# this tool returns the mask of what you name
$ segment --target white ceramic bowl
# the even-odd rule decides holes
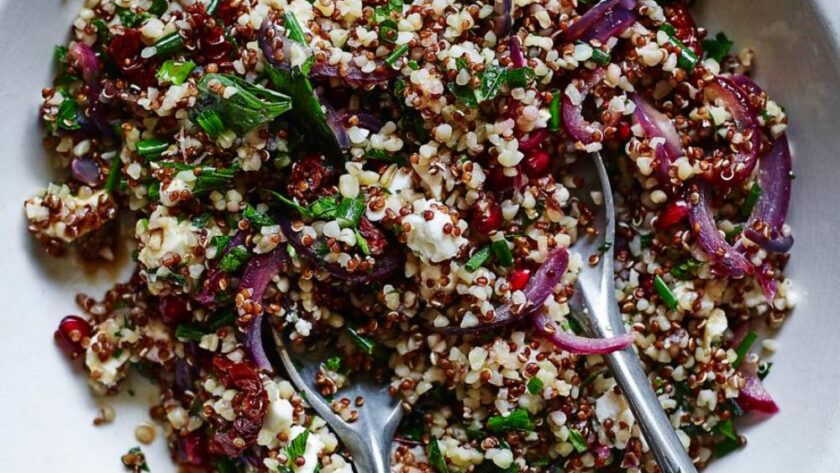
[[[42,142],[38,114],[41,87],[50,82],[52,47],[63,41],[82,1],[52,0],[0,0],[0,111],[3,117],[0,133],[5,181],[0,186],[0,221],[6,222],[0,231],[0,291],[3,308],[0,325],[0,472],[122,472],[119,457],[136,443],[132,428],[148,419],[147,407],[155,395],[138,379],[130,380],[135,395],[107,401],[118,408],[116,424],[95,428],[91,422],[98,408],[83,380],[55,348],[51,336],[61,315],[76,312],[73,296],[83,290],[98,296],[115,280],[126,276],[126,269],[89,272],[75,266],[71,260],[48,259],[26,233],[22,209],[23,200],[48,181],[52,174]],[[756,77],[777,101],[785,106],[790,117],[796,172],[791,218],[796,240],[789,270],[800,296],[800,305],[777,337],[780,347],[768,385],[783,410],[781,414],[745,428],[750,442],[747,449],[713,464],[709,471],[837,473],[840,469],[840,322],[836,299],[839,290],[837,230],[840,219],[840,146],[836,145],[840,122],[840,70],[836,42],[840,19],[838,0],[700,0],[700,17],[713,33],[723,28],[739,47],[748,46],[757,51]],[[154,472],[174,471],[161,438],[145,449]]]

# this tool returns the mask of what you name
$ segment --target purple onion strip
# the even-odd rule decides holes
[[[619,3],[619,0],[602,0],[601,2],[592,7],[577,20],[565,31],[560,35],[560,39],[565,42],[571,42],[581,38],[588,30],[600,20]]]
[[[285,245],[281,245],[268,253],[255,256],[248,262],[240,282],[239,293],[246,289],[250,291],[248,298],[255,303],[261,303],[265,290],[272,279],[288,261],[288,256],[285,249]],[[245,345],[256,366],[262,370],[272,372],[273,368],[266,354],[262,338],[262,331],[263,317],[261,313],[252,320],[246,332]]]
[[[533,317],[534,325],[538,332],[540,333],[559,349],[573,353],[585,355],[598,354],[606,354],[621,350],[633,344],[635,340],[635,336],[631,333],[623,334],[619,336],[608,338],[592,338],[582,337],[565,331],[554,322],[550,320],[546,314],[542,313],[535,313]]]
[[[731,164],[725,169],[715,168],[707,178],[720,185],[733,186],[745,181],[752,173],[758,161],[758,155],[760,147],[760,133],[756,111],[752,105],[748,94],[727,77],[718,76],[705,87],[705,96],[713,103],[719,99],[731,114],[735,122],[737,130],[748,142],[739,145],[739,150],[735,152]]]
[[[718,229],[713,218],[708,195],[708,190],[702,186],[697,189],[697,199],[695,203],[689,199],[690,206],[689,213],[689,218],[692,230],[696,235],[699,246],[713,261],[714,270],[719,274],[726,277],[739,278],[754,271],[753,266],[742,253],[731,246],[725,239]]]
[[[604,15],[604,17],[583,34],[581,39],[588,42],[594,39],[604,43],[612,37],[618,37],[638,20],[638,15],[632,10],[620,8],[615,8]]]
[[[570,135],[576,140],[581,142],[585,145],[593,142],[592,134],[601,130],[601,125],[597,123],[591,123],[586,120],[583,115],[583,106],[587,97],[594,87],[604,79],[606,73],[604,68],[598,68],[588,73],[585,77],[583,84],[583,88],[579,89],[580,99],[580,103],[575,104],[569,96],[565,93],[563,95],[562,112],[564,124]]]
[[[664,114],[658,111],[655,107],[635,93],[629,96],[635,105],[634,118],[642,128],[649,139],[662,138],[665,142],[656,147],[655,154],[657,162],[656,169],[658,179],[661,184],[666,184],[670,181],[668,173],[671,163],[683,154],[680,137],[672,121]]]
[[[776,253],[787,253],[793,245],[793,236],[785,235],[783,229],[791,197],[792,171],[791,155],[787,137],[783,135],[775,141],[773,148],[761,159],[759,166],[758,179],[762,191],[745,226],[744,235],[749,239],[768,251]]]

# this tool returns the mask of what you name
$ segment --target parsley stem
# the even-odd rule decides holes
[[[409,44],[402,44],[395,49],[385,60],[386,64],[392,65],[404,55],[408,52],[409,48]]]
[[[672,310],[676,309],[678,303],[677,299],[665,281],[660,277],[662,276],[657,275],[654,280],[654,285],[660,297],[668,308]]]

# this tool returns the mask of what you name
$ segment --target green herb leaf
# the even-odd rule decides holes
[[[409,51],[409,44],[403,44],[395,48],[393,52],[386,57],[385,61],[388,65],[392,65]]]
[[[208,326],[209,331],[215,332],[221,328],[232,325],[235,322],[236,314],[232,308],[227,308],[227,309],[216,311],[210,318]]]
[[[184,38],[176,31],[157,40],[153,46],[155,50],[154,56],[161,57],[169,56],[184,49],[185,45]]]
[[[550,120],[549,121],[549,127],[548,127],[550,131],[559,131],[561,123],[560,104],[561,97],[562,91],[554,89],[556,90],[552,90],[552,99],[549,105]]]
[[[738,225],[734,226],[733,229],[725,233],[725,239],[730,243],[734,242],[735,238],[742,233],[744,229],[743,225]]]
[[[206,333],[201,330],[193,325],[183,324],[179,324],[176,329],[175,335],[177,339],[187,340],[191,340],[195,341],[200,342],[202,338]]]
[[[121,461],[125,467],[134,471],[142,471],[149,472],[150,470],[146,461],[145,456],[140,447],[138,446],[130,449],[126,454],[122,456]]]
[[[207,134],[210,138],[215,139],[227,130],[221,117],[217,111],[213,110],[204,110],[196,113],[194,120]]]
[[[119,156],[114,156],[116,157],[112,158],[111,165],[105,184],[104,189],[107,193],[112,194],[116,190],[120,180],[120,173],[122,162]],[[160,182],[154,181],[158,183],[158,197],[159,195],[159,188]]]
[[[373,149],[366,151],[365,158],[369,160],[374,160],[387,162],[400,164],[401,165],[405,163],[404,157],[400,156],[394,156],[383,150]]]
[[[569,441],[578,453],[582,453],[588,451],[588,446],[586,441],[582,434],[576,429],[569,429],[569,435],[568,439]]]
[[[173,85],[181,85],[185,82],[189,75],[196,66],[195,62],[189,61],[184,62],[182,61],[166,60],[155,75],[160,83],[169,83]]]
[[[378,345],[378,343],[372,339],[361,335],[352,327],[347,327],[346,330],[351,339],[356,346],[363,352],[368,355],[373,355]]]
[[[324,365],[326,369],[335,372],[341,372],[343,363],[343,360],[341,356],[334,356],[329,358],[325,361]]]
[[[598,248],[597,248],[600,253],[604,253],[608,251],[611,247],[612,248],[613,243],[608,241],[605,241],[605,242],[598,246]]]
[[[167,12],[169,4],[169,0],[153,0],[151,6],[148,11],[153,15],[160,17],[162,15]]]
[[[703,263],[693,258],[690,258],[671,268],[670,274],[677,279],[682,280],[690,280],[694,278],[694,274],[693,273],[695,269],[702,267]]]
[[[307,443],[310,433],[309,429],[306,429],[291,440],[286,448],[286,455],[288,459],[288,465],[294,465],[296,459],[303,456],[305,452]]]
[[[162,153],[166,151],[170,147],[170,143],[168,141],[160,139],[147,139],[137,142],[136,147],[137,153],[147,161],[147,162],[156,160],[160,158]]]
[[[56,123],[59,128],[70,131],[82,129],[78,121],[79,107],[75,100],[71,98],[67,98],[60,104],[57,116]]]
[[[733,452],[742,446],[741,445],[740,440],[733,440],[729,438],[725,438],[720,442],[714,445],[714,453],[717,458],[723,457]]]
[[[731,49],[734,44],[723,32],[719,32],[714,39],[709,39],[703,40],[702,45],[707,57],[715,60],[720,64],[727,55],[728,55]]]
[[[337,199],[334,197],[323,197],[310,204],[306,211],[311,218],[322,219],[331,219],[337,216],[339,207]]]
[[[513,88],[520,87],[526,87],[530,81],[536,76],[535,72],[529,67],[522,67],[518,68],[510,69],[505,72],[505,81],[509,87]]]
[[[488,429],[494,432],[502,432],[510,430],[533,431],[535,426],[529,412],[523,408],[518,408],[508,413],[508,415],[498,415],[490,417],[487,422]]]
[[[236,76],[224,74],[207,74],[198,82],[199,98],[193,116],[199,116],[208,111],[215,111],[225,127],[239,134],[244,134],[257,127],[268,123],[292,108],[292,100],[287,96],[258,85],[252,84]],[[236,92],[231,95],[230,94],[231,87]],[[218,132],[217,125],[214,130]]]
[[[759,184],[756,181],[751,187],[748,194],[745,199],[740,209],[741,216],[747,217],[751,214],[753,209],[755,205],[758,201],[762,193],[762,190]]]
[[[662,276],[657,275],[654,279],[654,286],[663,302],[668,308],[672,310],[676,309],[678,302],[675,296],[670,288],[667,284],[661,277]]]
[[[147,196],[149,200],[154,201],[160,201],[160,182],[154,179],[147,187]]]
[[[347,198],[343,198],[336,211],[336,217],[339,223],[342,228],[355,228],[357,227],[366,208],[364,199],[361,197],[353,199]]]
[[[247,205],[243,212],[243,217],[250,221],[254,225],[258,227],[269,226],[277,224],[273,219],[266,215],[258,211],[253,207],[251,205]]]
[[[100,18],[95,18],[91,23],[96,29],[97,38],[100,43],[105,44],[109,43],[111,39],[111,35],[110,30],[108,25],[105,21]]]
[[[751,347],[758,337],[758,334],[754,331],[750,330],[744,338],[739,344],[736,349],[737,357],[733,364],[733,368],[738,368],[742,364],[748,353]]]
[[[512,253],[505,239],[495,241],[491,244],[492,250],[495,257],[500,266],[507,267],[513,266],[514,262],[514,258]]]
[[[506,82],[506,68],[499,66],[490,65],[485,67],[485,68],[481,75],[481,84],[475,95],[478,102],[480,103],[488,100],[492,100],[498,93],[501,87]]]
[[[294,209],[307,218],[309,215],[309,210],[305,207],[302,206],[293,200],[277,192],[273,191],[268,191],[283,204],[293,208]]]
[[[738,441],[738,434],[737,434],[733,423],[731,419],[727,419],[726,421],[722,421],[717,424],[714,429],[714,432],[724,436],[726,438],[733,440]]]
[[[295,15],[291,10],[287,10],[284,15],[284,26],[286,30],[288,38],[301,44],[306,45],[307,43],[305,35],[302,28]]]
[[[441,453],[437,438],[432,438],[427,448],[427,454],[430,465],[439,473],[450,473],[444,457]]]
[[[122,25],[127,27],[132,28],[136,26],[142,21],[143,17],[133,12],[130,8],[118,7],[116,9],[117,14],[121,21]]]
[[[539,393],[543,390],[544,384],[542,380],[534,375],[527,383],[527,388],[530,393],[535,395]]]
[[[472,272],[476,271],[479,267],[483,266],[490,256],[492,251],[490,246],[485,246],[474,253],[466,263],[465,266],[468,271]]]
[[[772,362],[761,362],[758,367],[757,371],[757,375],[759,379],[763,381],[769,374],[773,364]]]
[[[368,242],[358,229],[354,229],[355,236],[357,245],[362,253],[365,255],[370,255],[371,253]]]
[[[240,268],[248,259],[250,255],[247,249],[242,244],[233,248],[226,254],[222,258],[219,264],[219,269],[225,272],[230,273],[234,272]]]
[[[195,196],[201,195],[205,193],[223,188],[229,184],[233,179],[237,170],[232,168],[226,169],[222,169],[206,166],[193,167],[184,163],[162,162],[162,166],[176,169],[178,172],[185,171],[190,171],[195,174],[196,179],[191,192]]]

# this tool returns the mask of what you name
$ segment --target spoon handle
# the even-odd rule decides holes
[[[648,444],[653,452],[659,466],[663,473],[697,473],[696,468],[689,457],[662,407],[658,398],[653,390],[637,356],[631,346],[623,350],[607,355],[606,359],[616,380],[629,404]]]

